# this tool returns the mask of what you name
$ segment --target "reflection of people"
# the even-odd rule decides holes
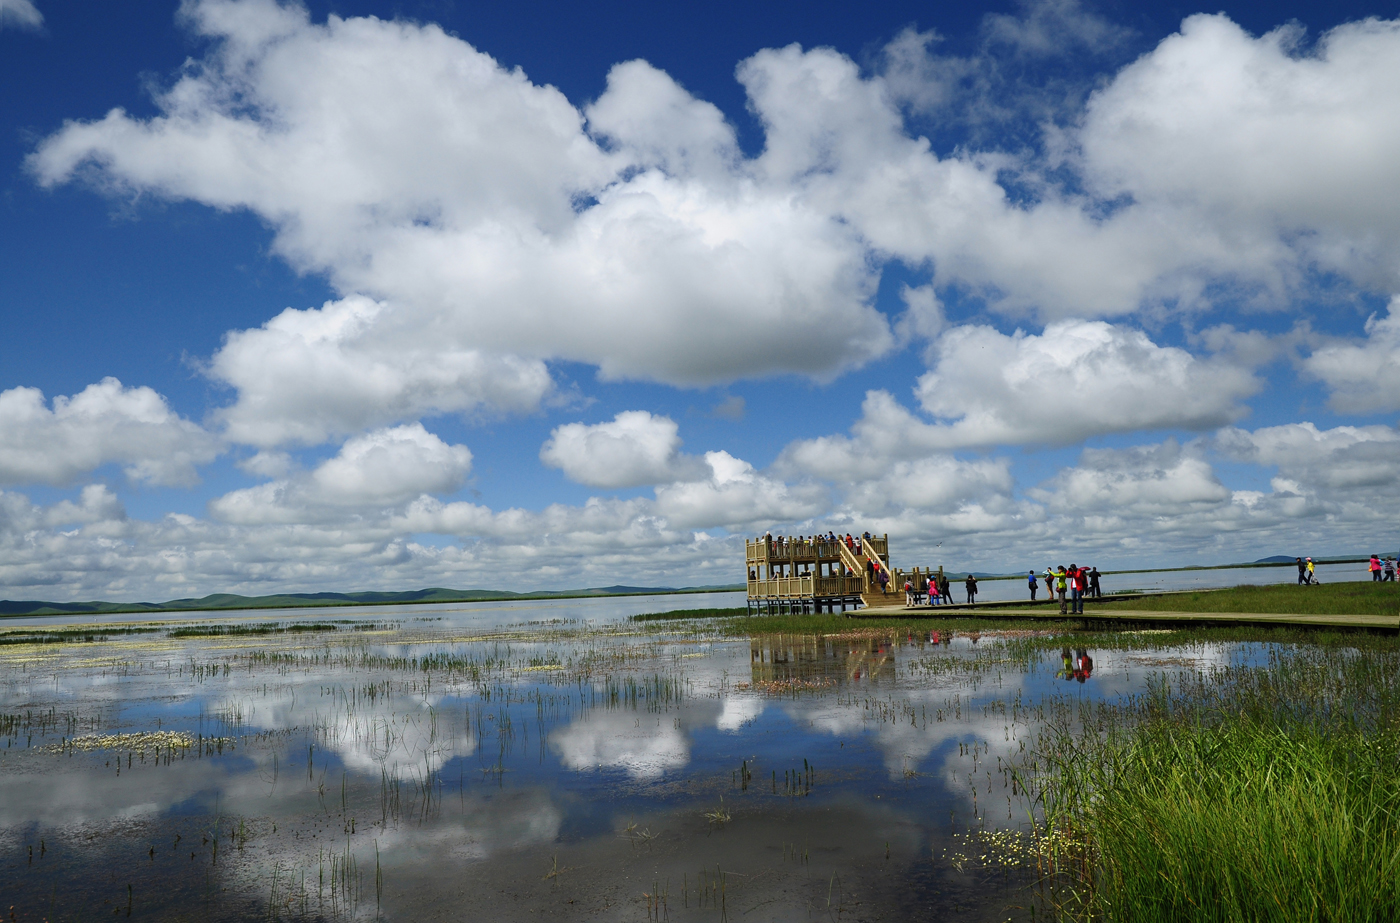
[[[1069,648],[1062,648],[1062,663],[1063,669],[1055,675],[1058,678],[1063,678],[1067,681],[1074,679],[1074,662]]]
[[[1038,581],[1033,570],[1028,572],[1028,588],[1030,592],[1030,600],[1035,602],[1038,586]]]
[[[1091,676],[1093,668],[1093,661],[1087,651],[1082,649],[1077,652],[1075,668],[1074,673],[1074,677],[1078,682],[1083,683]]]

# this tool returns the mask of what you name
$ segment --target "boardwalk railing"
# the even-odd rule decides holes
[[[826,597],[851,597],[860,595],[863,591],[863,580],[859,577],[819,577],[808,575],[795,577],[782,577],[770,579],[756,579],[748,581],[748,597],[758,599],[806,599]]]

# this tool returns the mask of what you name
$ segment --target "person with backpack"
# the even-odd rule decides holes
[[[1038,580],[1033,570],[1028,572],[1028,587],[1030,594],[1030,599],[1033,603],[1036,600],[1038,585]]]
[[[1043,576],[1045,583],[1047,594],[1047,598],[1053,601],[1054,597],[1054,585],[1053,587],[1054,575],[1053,570],[1051,566],[1047,566]]]
[[[975,605],[975,598],[977,594],[977,579],[969,573],[965,581],[965,586],[967,594],[967,601],[969,605]]]

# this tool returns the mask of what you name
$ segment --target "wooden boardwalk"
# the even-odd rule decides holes
[[[1061,615],[1057,604],[1031,607],[1023,603],[985,603],[974,605],[906,608],[902,606],[865,608],[849,614],[857,618],[963,618],[1058,621],[1073,621],[1087,628],[1128,630],[1145,627],[1186,627],[1211,625],[1295,627],[1341,630],[1359,630],[1389,634],[1400,633],[1400,616],[1353,614],[1332,614],[1322,615],[1296,614],[1100,609],[1088,602],[1084,615]]]

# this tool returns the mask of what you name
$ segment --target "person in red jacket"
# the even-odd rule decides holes
[[[1087,576],[1075,564],[1071,564],[1067,574],[1070,582],[1071,598],[1071,605],[1070,610],[1071,614],[1083,614],[1083,597],[1088,585]]]

